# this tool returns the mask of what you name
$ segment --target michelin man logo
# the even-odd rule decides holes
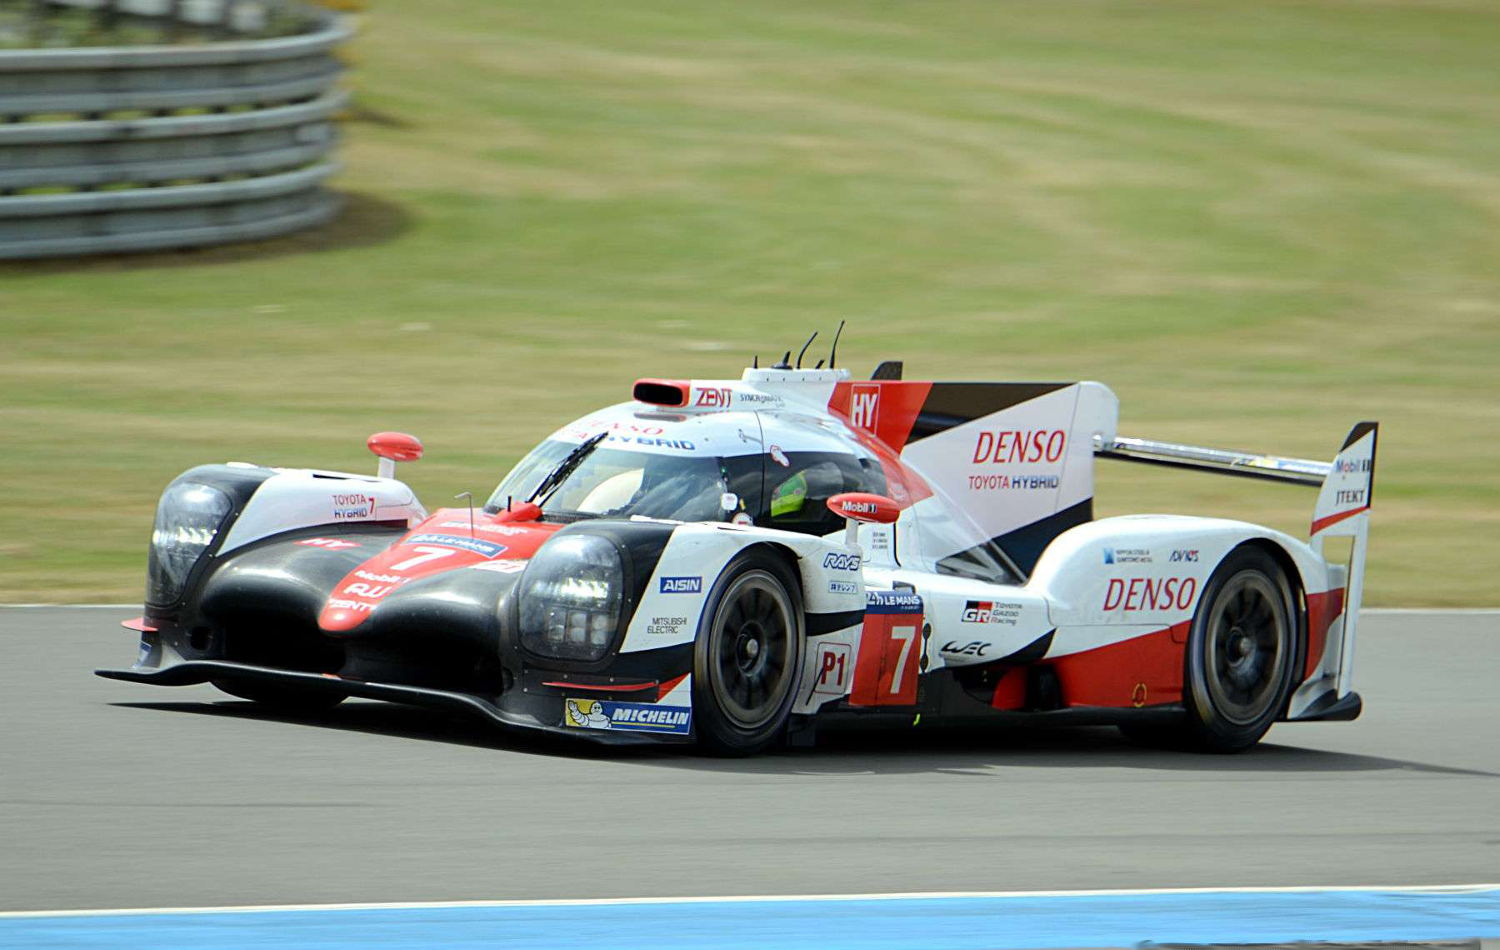
[[[580,728],[611,729],[611,720],[605,712],[601,702],[594,700],[580,700],[568,699],[565,704],[565,712],[568,725]]]

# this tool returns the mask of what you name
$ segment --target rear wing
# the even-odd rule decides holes
[[[1372,498],[1378,423],[1367,420],[1354,426],[1332,463],[1120,437],[1108,442],[1096,439],[1095,454],[1100,457],[1297,484],[1320,488],[1309,531],[1309,546],[1322,557],[1325,538],[1340,536],[1353,538],[1345,588],[1343,646],[1338,668],[1338,696],[1347,691],[1351,676],[1355,627],[1362,598],[1370,506]]]

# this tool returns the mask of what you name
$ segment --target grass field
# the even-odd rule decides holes
[[[848,319],[839,361],[866,374],[880,358],[904,358],[910,377],[1103,379],[1121,395],[1123,434],[1329,458],[1354,420],[1383,421],[1367,604],[1490,605],[1500,594],[1500,8],[1493,0],[1099,0],[886,0],[490,3],[483,0],[375,1],[351,53],[360,109],[346,128],[348,214],[329,229],[291,239],[217,251],[0,266],[0,601],[119,601],[139,598],[152,509],[162,485],[192,463],[232,459],[374,471],[363,437],[385,427],[419,433],[429,457],[402,472],[431,507],[466,489],[481,497],[536,438],[589,407],[626,398],[636,375],[735,377],[754,351],[768,357]],[[1170,510],[1237,515],[1305,534],[1312,491],[1101,463],[1100,511]]]

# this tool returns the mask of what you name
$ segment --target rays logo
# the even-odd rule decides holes
[[[859,570],[861,563],[861,555],[831,552],[825,556],[823,563],[824,570],[855,571]]]

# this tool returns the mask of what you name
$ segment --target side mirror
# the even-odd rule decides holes
[[[847,526],[845,543],[852,546],[856,543],[858,523],[872,523],[889,524],[898,520],[901,510],[895,501],[887,497],[871,493],[854,492],[835,495],[828,499],[827,505],[833,513],[846,519]]]
[[[378,478],[394,478],[396,461],[415,461],[421,458],[423,451],[422,443],[414,436],[406,433],[391,431],[383,431],[371,435],[367,441],[367,445],[371,452],[380,458],[377,471]]]

